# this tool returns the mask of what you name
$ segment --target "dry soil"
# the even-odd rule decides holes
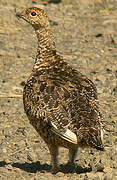
[[[64,165],[67,161],[68,157],[68,153],[66,149],[60,149],[60,162],[62,171],[55,175],[51,174],[50,155],[46,145],[29,123],[23,109],[22,94],[24,84],[31,71],[34,61],[37,44],[37,40],[34,31],[30,25],[15,17],[15,11],[32,6],[39,6],[39,0],[0,0],[0,180],[53,180],[55,179],[64,180],[117,180],[117,0],[62,0],[62,2],[58,4],[51,3],[44,7],[50,19],[52,28],[56,38],[56,45],[59,53],[75,68],[79,70],[90,78],[96,85],[100,102],[100,106],[103,113],[103,119],[105,127],[104,138],[105,152],[100,152],[90,149],[79,149],[79,154],[76,161],[77,166],[75,172],[67,169]]]

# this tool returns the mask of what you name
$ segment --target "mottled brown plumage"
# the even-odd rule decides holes
[[[43,10],[37,7],[33,7],[25,10],[19,13],[17,13],[17,17],[22,18],[33,26],[37,35],[38,41],[38,47],[36,59],[32,72],[25,85],[24,90],[23,96],[24,108],[30,122],[41,136],[48,146],[51,155],[53,167],[53,172],[57,172],[58,170],[57,155],[58,157],[58,147],[61,146],[65,147],[69,149],[69,163],[73,164],[76,156],[78,147],[92,147],[100,150],[104,150],[102,142],[103,136],[102,131],[101,118],[101,114],[99,108],[96,88],[92,81],[87,78],[87,77],[71,67],[70,65],[63,60],[62,56],[58,55],[56,51],[55,43],[53,35],[50,28],[49,22],[47,16]]]

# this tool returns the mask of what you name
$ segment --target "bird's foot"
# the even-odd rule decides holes
[[[75,172],[76,168],[76,164],[74,163],[72,163],[68,161],[68,162],[69,163],[65,164],[65,168],[67,172],[70,172],[75,173],[76,171]]]
[[[53,166],[51,170],[52,174],[55,174],[59,172],[60,171],[60,167],[58,166],[54,166],[54,168]]]

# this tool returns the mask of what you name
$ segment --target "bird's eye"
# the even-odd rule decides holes
[[[36,12],[32,11],[34,12],[31,12],[32,17],[33,16],[36,16],[37,15]]]

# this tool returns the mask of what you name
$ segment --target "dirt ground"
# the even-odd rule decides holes
[[[59,53],[74,67],[89,77],[95,83],[97,88],[105,125],[104,138],[105,152],[100,152],[90,149],[79,149],[79,154],[76,161],[76,172],[68,170],[64,165],[67,161],[68,157],[67,150],[63,148],[60,149],[60,162],[62,171],[55,175],[51,174],[50,155],[46,145],[29,123],[23,109],[22,94],[24,84],[31,71],[34,61],[37,44],[37,40],[34,31],[31,26],[22,20],[18,20],[15,16],[15,11],[20,10],[23,8],[33,6],[39,6],[39,0],[0,0],[0,82],[0,180],[52,180],[56,179],[65,180],[117,180],[117,0],[62,0],[62,2],[58,4],[51,3],[44,7],[51,21],[52,28],[56,38],[56,45]]]

